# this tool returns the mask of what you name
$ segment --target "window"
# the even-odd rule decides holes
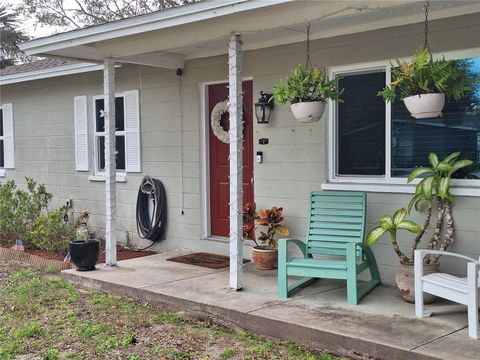
[[[4,135],[3,115],[3,110],[4,109],[0,108],[0,169],[3,169],[5,164],[4,147],[5,140]]]
[[[94,124],[94,143],[95,165],[95,170],[96,174],[105,172],[105,126],[104,119],[101,115],[101,113],[104,109],[104,98],[98,98],[94,98],[94,107],[95,111]],[[125,129],[125,117],[124,96],[117,96],[115,100],[115,118],[116,152],[115,156],[116,160],[116,167],[119,172],[125,172],[126,166]]]
[[[78,95],[73,98],[73,109],[75,136],[75,169],[80,172],[90,172],[88,179],[92,181],[105,181],[105,124],[104,119],[101,115],[105,105],[104,96],[98,96]],[[116,159],[117,181],[126,181],[126,173],[141,173],[141,143],[140,120],[140,103],[139,90],[128,90],[116,95],[115,104],[115,111]]]
[[[14,169],[14,135],[13,112],[13,108],[11,103],[6,104],[2,104],[0,107],[0,176],[5,176],[5,169]]]
[[[391,117],[392,130],[391,135],[392,148],[391,159],[391,177],[406,177],[416,166],[423,165],[428,166],[428,154],[435,151],[441,159],[456,151],[462,151],[461,157],[472,160],[475,164],[456,173],[455,176],[460,179],[480,179],[480,86],[476,86],[463,100],[447,102],[444,108],[442,117],[438,119],[433,119],[416,120],[412,118],[401,101],[397,100],[392,104]],[[468,68],[470,72],[480,74],[480,57],[456,60]]]
[[[374,71],[365,73],[357,73],[341,75],[337,82],[339,87],[345,89],[342,98],[344,102],[337,104],[337,172],[337,176],[366,176],[385,176],[385,104],[381,98],[376,96],[378,92],[385,84],[385,71]]]
[[[379,186],[367,187],[372,184],[399,185],[406,184],[406,178],[415,166],[428,165],[428,154],[435,151],[441,159],[455,151],[462,151],[461,157],[473,160],[475,164],[457,173],[455,186],[480,186],[480,157],[480,85],[476,86],[462,101],[447,101],[442,118],[417,120],[411,117],[400,98],[391,104],[385,103],[377,94],[390,80],[389,61],[384,61],[373,64],[333,69],[331,75],[337,78],[338,86],[345,89],[343,96],[344,103],[332,103],[330,108],[329,131],[329,183],[334,185],[325,184],[324,189],[345,189],[349,186],[358,190],[374,190]],[[464,56],[468,51],[464,51],[462,56],[444,54],[447,57],[456,59],[471,72],[480,76],[480,57]],[[389,187],[390,192],[397,190]],[[337,183],[350,184],[342,186]]]

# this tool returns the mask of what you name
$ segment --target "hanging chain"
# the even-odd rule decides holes
[[[311,61],[310,58],[310,21],[307,25],[307,30],[306,53],[306,66],[311,69],[312,67]]]
[[[431,58],[432,56],[432,52],[431,54],[430,46],[428,40],[429,31],[428,26],[429,25],[428,21],[428,17],[429,13],[428,14],[430,3],[429,1],[426,1],[426,3],[424,6],[425,13],[424,30],[424,38],[425,36],[424,43],[424,50],[427,50],[430,56]]]

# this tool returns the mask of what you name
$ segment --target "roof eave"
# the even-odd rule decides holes
[[[53,51],[68,47],[77,46],[92,43],[98,41],[103,41],[136,34],[178,26],[200,21],[270,6],[295,1],[293,0],[277,0],[274,2],[267,2],[263,0],[212,0],[185,7],[181,7],[113,22],[58,34],[47,37],[29,41],[20,45],[20,49],[28,55],[45,55]]]
[[[78,63],[65,65],[25,72],[23,73],[17,73],[9,75],[0,76],[0,85],[6,85],[47,78],[69,75],[75,74],[95,71],[99,71],[103,69],[103,65],[88,63]]]

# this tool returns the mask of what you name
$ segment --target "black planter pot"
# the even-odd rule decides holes
[[[76,266],[78,271],[88,271],[95,270],[95,266],[98,261],[99,257],[100,249],[100,241],[95,239],[91,239],[87,241],[74,241],[70,242],[69,247],[71,259],[71,262]]]

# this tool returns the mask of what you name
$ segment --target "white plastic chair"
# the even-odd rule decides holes
[[[468,314],[468,333],[471,338],[478,339],[479,317],[478,313],[479,299],[479,286],[478,282],[480,266],[480,262],[475,259],[462,255],[448,252],[433,250],[416,250],[414,255],[415,273],[415,311],[417,317],[428,317],[436,313],[443,313],[461,311],[467,306]],[[462,278],[443,273],[434,273],[423,276],[423,260],[425,256],[430,254],[456,257],[467,261],[467,278]],[[463,305],[436,305],[425,307],[423,300],[423,292],[429,293],[448,300],[458,303]]]

